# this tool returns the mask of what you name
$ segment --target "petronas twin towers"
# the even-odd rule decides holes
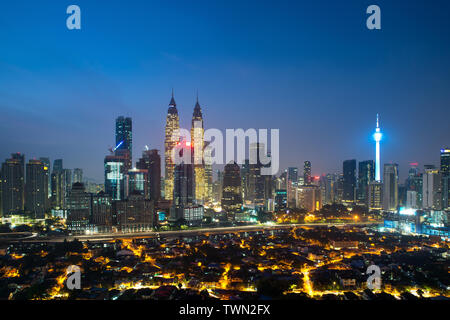
[[[197,203],[202,204],[210,201],[212,190],[212,171],[210,166],[204,164],[204,151],[205,150],[203,116],[197,95],[197,99],[192,118],[190,137],[193,150],[195,185],[195,199]],[[168,113],[166,118],[165,137],[165,200],[173,200],[174,178],[174,173],[175,165],[172,158],[172,150],[183,137],[180,136],[180,132],[179,117],[173,93],[169,104]]]

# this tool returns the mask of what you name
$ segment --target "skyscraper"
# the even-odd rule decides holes
[[[440,166],[442,186],[442,209],[446,209],[450,208],[450,148],[443,148],[442,150],[441,148],[440,159]]]
[[[256,205],[264,205],[268,195],[268,189],[267,176],[261,175],[261,170],[264,166],[261,155],[267,155],[264,143],[251,143],[249,147],[250,151],[249,168],[248,195],[248,200]]]
[[[43,161],[37,160],[30,160],[26,166],[26,175],[27,177],[25,187],[25,210],[30,213],[36,218],[44,218],[44,215],[47,208],[48,194],[48,167],[44,165]]]
[[[175,147],[175,151],[179,153],[181,157],[185,156],[190,157],[191,161],[189,163],[184,161],[184,159],[175,165],[174,171],[173,192],[173,198],[170,216],[170,221],[177,221],[180,219],[184,218],[184,209],[189,206],[192,205],[195,198],[195,188],[193,156],[193,152],[191,144],[185,141],[182,141]]]
[[[359,162],[358,175],[358,180],[357,199],[359,203],[367,205],[368,203],[368,187],[370,182],[374,181],[375,172],[374,163],[373,159],[365,161]]]
[[[23,213],[24,207],[24,166],[23,168],[24,160],[24,155],[13,154],[11,158],[6,160],[2,165],[1,171],[2,189],[2,214],[5,215]]]
[[[206,185],[205,166],[203,158],[204,144],[204,125],[203,121],[202,112],[198,99],[198,94],[197,99],[194,109],[192,118],[191,137],[191,141],[193,146],[194,158],[195,189],[196,201],[199,203],[204,203],[206,198]]]
[[[72,183],[72,173],[70,169],[63,169],[63,160],[61,159],[54,160],[53,171],[51,175],[51,191],[52,195],[51,197],[52,203],[52,207],[56,209],[66,209],[66,201],[71,189]]]
[[[296,203],[296,190],[298,186],[298,168],[294,167],[289,167],[287,173],[287,192],[288,206],[292,208],[294,208]]]
[[[423,193],[423,178],[417,167],[419,163],[410,163],[411,167],[408,172],[408,176],[405,182],[405,184],[407,195],[409,191],[413,192],[415,193],[410,193],[410,198],[412,194],[415,194],[417,198],[416,199],[416,204],[417,208],[421,208],[422,207],[423,197],[422,199]],[[413,202],[411,199],[411,203]]]
[[[375,210],[381,210],[383,207],[383,186],[382,182],[377,181],[373,181],[369,183],[368,190],[368,206],[370,211]]]
[[[105,187],[105,193],[111,196],[111,200],[123,200],[125,197],[125,176],[128,171],[127,168],[127,157],[112,154],[106,156],[104,160]]]
[[[50,164],[51,166],[50,159],[47,157],[40,157],[40,159],[44,164],[45,167],[47,167],[47,172],[48,190],[47,192],[48,198],[49,199],[51,198],[51,187]],[[47,207],[51,207],[50,206],[49,200],[47,200],[48,202]]]
[[[209,204],[212,200],[213,194],[213,181],[212,160],[212,147],[208,144],[210,143],[206,141],[204,151],[205,173],[205,202]]]
[[[126,193],[126,199],[131,195],[136,194],[142,195],[146,199],[150,198],[149,190],[148,177],[148,169],[140,169],[135,168],[128,170],[126,177],[125,187]]]
[[[223,181],[223,189],[221,203],[222,208],[225,210],[229,221],[234,219],[234,214],[239,211],[242,205],[242,199],[240,170],[239,166],[233,161],[225,166],[224,170]]]
[[[439,170],[435,166],[431,165],[424,165],[425,169],[423,175],[423,183],[422,187],[423,193],[423,200],[422,205],[423,209],[427,209],[442,210],[442,199],[441,178],[441,174]]]
[[[304,185],[307,185],[311,184],[311,162],[309,161],[305,161],[304,164]]]
[[[128,150],[129,158],[128,169],[132,168],[131,167],[132,159],[132,118],[128,117],[119,116],[116,120],[115,135],[116,146],[114,151],[124,150]]]
[[[375,181],[379,182],[380,180],[381,182],[381,171],[380,152],[380,142],[382,138],[382,135],[381,130],[379,126],[379,115],[377,114],[376,130],[373,136],[376,143],[376,151],[375,170]]]
[[[160,200],[161,196],[161,158],[156,148],[151,150],[144,150],[142,156],[137,163],[136,166],[139,169],[146,169],[148,172],[147,179],[148,179],[147,183],[149,189],[150,199],[156,202]]]
[[[387,211],[396,211],[398,206],[398,164],[384,164],[383,183],[383,209]]]
[[[357,160],[353,159],[351,160],[347,160],[343,162],[343,201],[348,202],[354,202],[356,197],[356,161]]]
[[[75,168],[73,172],[73,183],[82,183],[83,181],[83,170],[80,168]]]
[[[173,200],[174,176],[174,163],[172,157],[172,151],[176,145],[179,140],[179,118],[174,97],[172,90],[172,96],[169,104],[168,113],[166,118],[165,137],[165,196],[166,200]]]

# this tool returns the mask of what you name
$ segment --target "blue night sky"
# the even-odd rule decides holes
[[[146,145],[163,150],[165,117],[173,86],[182,127],[189,128],[197,89],[203,110],[206,128],[280,128],[281,167],[302,166],[303,161],[311,159],[313,174],[342,171],[342,160],[355,158],[359,161],[374,158],[374,145],[371,140],[378,111],[385,138],[382,144],[382,162],[399,162],[401,178],[405,177],[410,162],[438,164],[440,147],[450,145],[449,121],[450,117],[450,1],[211,1],[74,1],[7,1],[0,4],[0,161],[13,152],[24,152],[27,159],[37,157],[63,158],[65,168],[83,167],[86,176],[102,182],[104,157],[114,142],[114,119],[120,115],[131,116],[133,120],[134,161]],[[381,6],[382,30],[369,31],[366,27],[366,7],[372,4]],[[66,7],[75,3],[81,7],[82,30],[67,30],[66,25]]]

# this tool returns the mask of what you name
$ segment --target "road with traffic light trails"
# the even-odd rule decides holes
[[[43,242],[41,243],[55,242],[72,241],[76,239],[81,241],[100,242],[111,241],[116,239],[133,238],[137,239],[148,238],[177,238],[185,236],[193,236],[205,234],[218,234],[239,232],[252,231],[262,231],[273,230],[296,227],[316,227],[325,226],[329,227],[360,226],[379,225],[381,222],[370,221],[370,222],[336,223],[314,223],[292,224],[260,224],[240,226],[192,229],[172,231],[152,231],[129,233],[107,233],[52,237],[54,238],[36,236],[32,238],[10,240],[13,242],[21,241],[22,242]]]

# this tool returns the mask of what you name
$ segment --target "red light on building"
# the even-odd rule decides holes
[[[417,162],[414,162],[410,163],[410,166],[418,166],[418,163]]]

